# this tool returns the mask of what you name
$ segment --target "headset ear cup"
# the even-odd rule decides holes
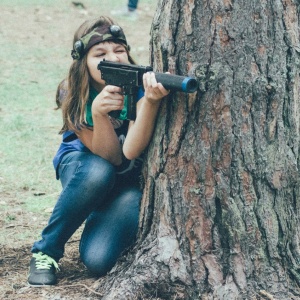
[[[111,25],[109,29],[110,29],[110,33],[115,37],[119,37],[121,34],[121,27],[117,25]]]
[[[82,41],[80,40],[79,40],[75,42],[71,54],[74,60],[75,59],[81,59],[84,53],[84,45]]]

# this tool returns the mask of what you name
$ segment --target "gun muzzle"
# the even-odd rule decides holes
[[[195,78],[182,76],[163,73],[155,73],[155,75],[157,82],[159,82],[168,90],[185,92],[186,93],[192,93],[196,91],[198,87],[198,84],[196,79]]]

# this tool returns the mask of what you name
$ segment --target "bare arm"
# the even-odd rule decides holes
[[[160,103],[163,97],[170,93],[161,84],[156,82],[154,73],[146,73],[143,78],[145,91],[145,96],[138,102],[137,111],[137,117],[135,121],[131,123],[129,129],[123,148],[123,152],[127,159],[132,159],[137,158],[148,145],[151,139],[153,132],[156,118]]]
[[[119,87],[111,86],[106,86],[94,100],[92,106],[92,113],[94,126],[92,131],[87,128],[84,128],[76,132],[77,135],[84,145],[90,149],[94,154],[98,155],[116,165],[120,165],[122,161],[122,151],[120,143],[108,115],[108,111],[122,109],[123,105],[124,97],[120,94],[121,90]]]

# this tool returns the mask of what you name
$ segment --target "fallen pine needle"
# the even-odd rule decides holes
[[[58,286],[54,287],[54,289],[58,289],[67,288],[77,287],[81,286],[93,293],[100,296],[103,296],[103,294],[97,292],[86,285],[84,284],[74,284],[70,285],[66,285]]]
[[[275,300],[275,298],[269,293],[268,293],[264,290],[260,290],[260,292],[259,293],[263,296],[270,300]]]

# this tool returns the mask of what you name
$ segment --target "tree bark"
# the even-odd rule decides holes
[[[300,299],[300,231],[299,140],[300,135],[299,62],[299,0],[160,0],[153,20],[151,45],[152,63],[156,71],[195,76],[199,82],[199,88],[196,94],[175,93],[165,100],[161,108],[153,141],[149,147],[144,173],[145,177],[145,187],[141,210],[139,239],[135,248],[114,269],[107,277],[98,281],[97,286],[105,295],[104,299],[273,299]]]

